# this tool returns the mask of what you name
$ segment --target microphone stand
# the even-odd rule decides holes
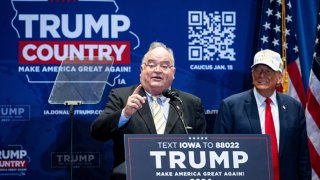
[[[179,99],[179,103],[177,104],[170,100],[169,103],[171,105],[172,105],[178,114],[181,121],[183,125],[184,129],[187,135],[188,134],[189,134],[186,127],[183,117],[183,114],[182,103]]]
[[[74,106],[77,106],[81,104],[81,101],[66,101],[65,100],[64,105],[69,106],[70,106],[69,112],[70,118],[70,180],[73,180],[73,158],[74,160],[73,155],[73,129],[74,113]]]

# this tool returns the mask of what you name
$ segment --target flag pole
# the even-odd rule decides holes
[[[286,93],[288,90],[288,78],[287,65],[286,48],[286,4],[285,0],[282,0],[282,15],[281,13],[282,19],[281,17],[282,23],[282,54],[283,66],[283,70],[282,89],[282,93]]]

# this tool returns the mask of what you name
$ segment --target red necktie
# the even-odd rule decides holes
[[[273,167],[274,176],[274,180],[279,180],[279,168],[278,151],[277,140],[276,135],[274,123],[271,110],[271,105],[270,107],[271,100],[270,98],[266,98],[265,103],[266,101],[265,119],[265,132],[266,134],[270,134],[271,140],[272,157]]]

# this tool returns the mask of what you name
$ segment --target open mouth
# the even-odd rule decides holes
[[[158,81],[162,80],[164,79],[160,76],[153,76],[152,79]]]

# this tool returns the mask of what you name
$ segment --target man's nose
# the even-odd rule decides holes
[[[159,65],[157,65],[154,70],[157,71],[162,71],[161,66]]]

